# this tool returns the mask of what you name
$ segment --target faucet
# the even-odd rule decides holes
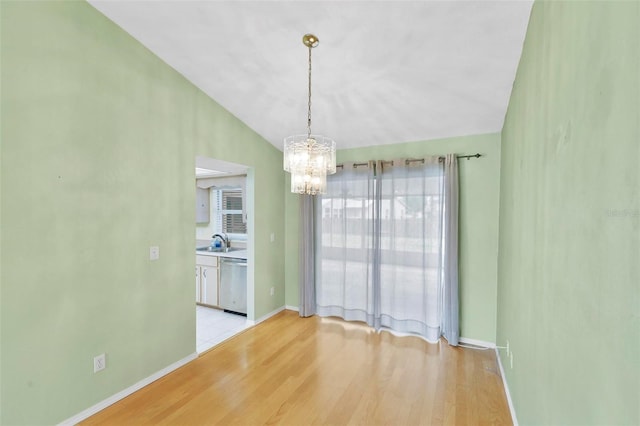
[[[216,237],[217,238],[218,238],[222,241],[223,245],[223,248],[225,252],[228,250],[229,242],[228,236],[227,234],[223,232],[224,233],[217,233],[212,236],[212,243],[210,244],[214,245]]]

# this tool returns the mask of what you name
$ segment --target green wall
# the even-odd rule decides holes
[[[508,339],[513,352],[513,370],[502,351],[502,361],[520,424],[605,425],[640,424],[640,298],[640,2],[535,2],[502,136],[498,309],[498,343],[504,345]]]
[[[86,2],[1,2],[1,10],[1,239],[0,249],[1,389],[0,424],[52,424],[66,419],[161,369],[195,352],[194,265],[195,155],[203,155],[250,166],[249,179],[255,180],[255,188],[249,190],[254,210],[249,217],[255,257],[255,317],[260,317],[284,304],[284,221],[282,216],[284,175],[280,152],[188,82]],[[107,369],[93,375],[92,358],[103,352],[107,354]],[[160,261],[149,262],[150,245],[160,246]],[[269,287],[276,286],[276,297],[269,296]],[[276,233],[276,242],[269,243],[269,233]]]
[[[337,163],[348,161],[363,161],[375,159],[418,158],[427,155],[437,155],[449,153],[472,154],[479,152],[484,155],[480,159],[460,160],[460,320],[461,336],[488,342],[495,342],[496,332],[497,268],[500,144],[500,134],[481,135],[351,149],[337,151]],[[285,199],[285,213],[288,225],[287,229],[286,298],[287,305],[298,306],[298,270],[297,266],[298,208],[296,195],[286,194]]]

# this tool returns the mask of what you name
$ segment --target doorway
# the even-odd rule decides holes
[[[254,260],[253,256],[254,180],[254,172],[251,167],[203,156],[195,156],[195,173],[196,211],[194,236],[195,240],[195,276],[196,351],[201,353],[232,337],[254,323]],[[234,279],[225,271],[230,262],[246,269],[246,274],[240,274],[243,282],[238,282],[237,274],[232,274]]]

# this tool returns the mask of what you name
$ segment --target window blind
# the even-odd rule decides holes
[[[242,191],[238,190],[223,190],[221,193],[221,223],[223,232],[234,234],[246,234],[246,224],[243,220]]]

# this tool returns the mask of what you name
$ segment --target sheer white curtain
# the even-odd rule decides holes
[[[338,316],[348,320],[356,320],[374,324],[373,272],[374,206],[373,200],[376,192],[375,168],[373,163],[358,166],[351,163],[345,165],[327,180],[327,194],[317,198],[316,219],[316,311],[319,316]]]
[[[457,198],[457,179],[453,190],[448,188],[445,170],[447,162],[436,156],[419,161],[395,160],[391,162],[371,162],[361,168],[346,163],[342,170],[328,178],[328,189],[326,194],[317,200],[316,221],[316,295],[317,313],[322,316],[338,316],[348,320],[364,321],[377,329],[387,327],[397,331],[418,334],[430,341],[437,341],[443,330],[443,323],[447,319],[447,330],[456,330],[446,336],[451,344],[457,344],[457,240],[453,248],[446,240],[454,226],[457,239],[457,202],[454,217],[448,217],[452,209],[447,202]],[[445,256],[445,248],[449,248],[450,255]],[[454,292],[445,286],[455,286]],[[450,276],[455,268],[455,277]]]
[[[382,184],[381,251],[380,261],[381,277],[381,325],[395,330],[420,334],[430,341],[435,341],[440,337],[441,301],[443,211],[442,180],[443,182],[442,164],[437,157],[425,159],[425,163],[394,160],[391,165],[384,165],[381,177]]]

